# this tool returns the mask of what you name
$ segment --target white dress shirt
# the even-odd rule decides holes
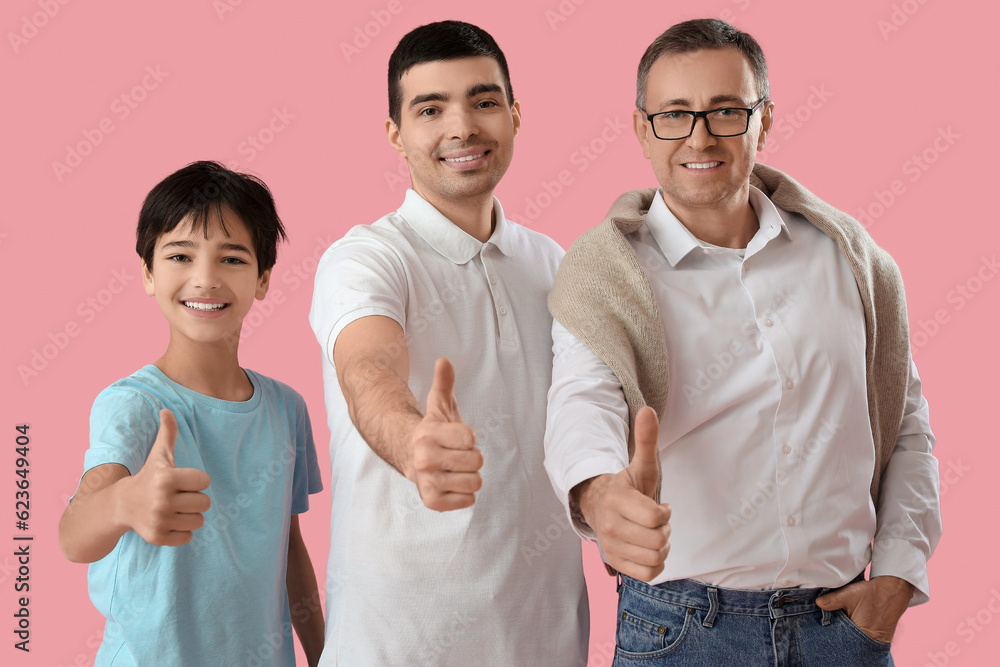
[[[356,226],[326,252],[318,267],[310,321],[322,348],[326,404],[331,435],[332,487],[331,541],[326,600],[328,615],[322,665],[445,665],[461,667],[472,665],[583,665],[586,661],[589,621],[580,545],[543,469],[544,414],[552,364],[551,319],[545,301],[564,251],[550,238],[505,220],[500,203],[494,199],[495,231],[485,244],[468,235],[410,189],[401,208],[371,225]],[[410,364],[409,387],[422,405],[430,389],[436,358],[449,357],[456,372],[455,394],[464,420],[474,429],[484,458],[482,487],[471,508],[441,513],[424,507],[415,485],[375,454],[352,424],[331,358],[337,336],[350,323],[372,314],[393,318],[405,332]]]
[[[938,475],[926,404],[913,362],[899,437],[883,480],[880,507],[873,506],[869,491],[876,459],[867,406],[864,315],[854,276],[834,242],[800,216],[780,210],[760,191],[751,187],[750,201],[760,225],[746,249],[727,249],[701,242],[673,215],[657,192],[642,228],[628,238],[651,281],[666,334],[670,389],[660,425],[658,442],[663,476],[660,501],[672,504],[671,547],[663,572],[652,583],[688,578],[729,588],[834,587],[848,583],[872,561],[872,576],[891,574],[915,584],[914,604],[927,600],[926,561],[939,538]],[[627,467],[628,411],[621,385],[607,365],[562,326],[555,322],[553,383],[549,395],[545,464],[556,492],[569,510],[569,493],[576,484],[601,474],[616,473]],[[594,537],[588,526],[574,523],[581,536]]]

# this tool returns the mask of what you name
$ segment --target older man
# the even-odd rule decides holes
[[[615,202],[606,220],[577,240],[562,264],[549,304],[554,317],[554,368],[546,431],[546,467],[580,534],[596,539],[609,566],[620,572],[616,665],[891,665],[890,640],[906,606],[928,600],[926,563],[940,535],[937,470],[925,399],[910,355],[902,285],[898,268],[855,220],[825,204],[786,175],[755,163],[755,153],[763,148],[774,117],[763,53],[754,39],[720,20],[698,20],[675,25],[654,41],[639,63],[634,130],[661,188],[629,192]]]

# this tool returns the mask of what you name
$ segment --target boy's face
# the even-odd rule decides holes
[[[200,226],[194,229],[188,217],[157,240],[152,267],[142,266],[143,282],[147,295],[154,296],[161,311],[170,324],[172,342],[178,337],[205,344],[238,339],[243,321],[255,299],[262,300],[268,289],[270,270],[258,276],[258,266],[250,234],[242,220],[225,206],[223,211],[228,236],[223,229],[216,211],[210,212],[207,239]]]

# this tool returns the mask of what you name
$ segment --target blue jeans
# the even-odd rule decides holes
[[[655,586],[622,575],[620,580],[614,667],[666,667],[675,665],[717,667],[731,665],[742,667],[848,667],[893,666],[889,645],[871,638],[854,625],[843,611],[826,612],[815,605],[815,598],[830,589],[784,589],[757,591],[712,587],[690,580],[671,581]]]

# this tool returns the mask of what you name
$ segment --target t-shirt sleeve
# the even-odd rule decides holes
[[[391,318],[405,328],[406,297],[407,293],[406,278],[401,259],[385,241],[375,236],[373,231],[353,231],[330,247],[321,259],[317,270],[310,316],[310,323],[327,359],[331,361],[334,344],[339,333],[350,323],[367,316],[383,316]]]
[[[305,402],[301,397],[297,397],[296,421],[295,426],[296,449],[295,468],[293,475],[293,482],[291,514],[300,514],[306,512],[309,508],[309,495],[322,491],[323,485],[312,433],[311,423]]]
[[[115,463],[125,466],[133,476],[141,469],[155,440],[159,427],[159,411],[147,397],[135,391],[112,386],[104,390],[95,401],[91,413],[90,446],[85,455],[84,472],[102,464]]]

